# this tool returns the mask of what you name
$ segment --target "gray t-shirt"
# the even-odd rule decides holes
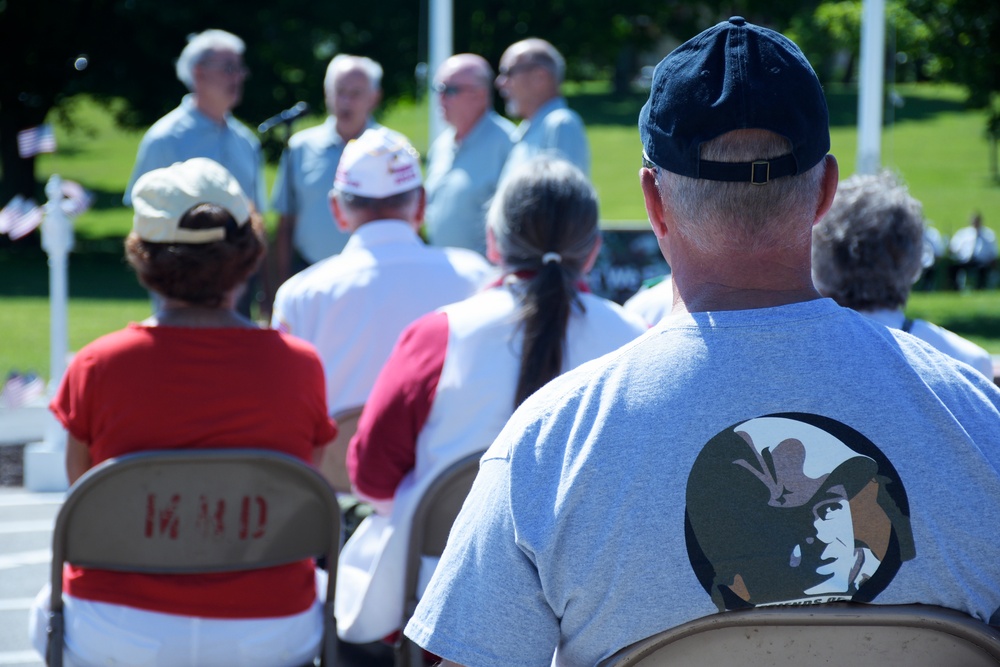
[[[469,667],[550,664],[571,665],[592,665],[632,642],[690,620],[728,609],[776,604],[809,604],[846,599],[886,604],[929,603],[958,609],[987,621],[1000,606],[1000,391],[979,374],[909,335],[881,327],[825,298],[776,308],[673,315],[629,345],[556,379],[522,405],[484,457],[476,483],[454,528],[446,552],[405,633],[432,652]]]

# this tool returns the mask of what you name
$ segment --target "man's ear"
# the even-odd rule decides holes
[[[599,234],[594,245],[594,246],[588,255],[584,264],[582,273],[585,275],[592,269],[596,261],[603,243],[602,238]]]
[[[419,230],[420,227],[424,220],[426,205],[426,190],[421,186],[420,188],[419,197],[416,210],[414,214],[414,218],[415,228]]]
[[[668,214],[665,209],[659,189],[656,182],[656,174],[654,170],[645,167],[640,169],[639,175],[647,216],[653,231],[658,240],[666,236],[667,232],[667,220]]]
[[[486,256],[489,262],[495,265],[500,266],[502,258],[496,244],[496,240],[492,228],[488,227],[486,229]]]
[[[343,232],[349,232],[351,231],[349,223],[344,216],[343,211],[336,196],[331,195],[329,199],[332,213],[338,228]]]
[[[379,105],[381,102],[383,95],[382,90],[380,89],[374,93],[372,103],[367,111],[366,115],[370,116]]]
[[[832,154],[827,154],[824,159],[826,161],[824,174],[821,184],[821,194],[813,224],[819,222],[832,206],[838,185],[839,179],[839,166],[836,159]]]

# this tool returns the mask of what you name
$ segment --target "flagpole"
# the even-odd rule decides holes
[[[428,94],[429,129],[428,148],[444,129],[444,121],[440,111],[440,104],[438,96],[433,92],[434,77],[439,68],[453,53],[453,0],[430,0],[429,11],[429,57],[427,81]]]
[[[50,286],[50,374],[49,395],[53,394],[65,371],[68,348],[68,256],[74,245],[72,224],[62,207],[62,179],[57,175],[52,175],[48,181],[45,188],[47,199],[45,206],[45,215],[42,225],[42,246],[48,256]]]
[[[66,359],[68,352],[68,256],[74,244],[73,232],[71,220],[62,208],[63,195],[61,178],[57,175],[51,175],[45,187],[47,199],[42,227],[42,246],[48,256],[50,313],[50,370],[47,394],[50,399],[58,388],[66,369]],[[52,414],[48,412],[44,441],[30,444],[24,450],[24,486],[32,491],[61,491],[68,487],[65,465],[66,432]]]
[[[885,31],[886,21],[884,0],[864,0],[863,5],[858,108],[857,160],[856,169],[857,174],[874,174],[878,172],[881,162],[880,147],[883,116],[885,52]]]

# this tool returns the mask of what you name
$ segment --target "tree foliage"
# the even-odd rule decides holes
[[[969,101],[972,106],[981,107],[988,104],[992,95],[1000,93],[1000,4],[995,0],[910,0],[911,9],[923,18],[929,27],[932,37],[931,49],[940,58],[942,74],[946,79],[965,85],[969,93]]]
[[[4,202],[15,190],[30,194],[35,185],[32,162],[16,159],[16,131],[39,123],[71,96],[83,92],[110,103],[119,122],[127,126],[145,126],[175,106],[185,91],[174,75],[173,64],[190,33],[216,26],[240,35],[247,43],[246,61],[252,72],[236,114],[254,124],[302,99],[318,110],[323,108],[322,80],[327,62],[337,52],[364,54],[381,62],[386,72],[383,84],[386,100],[418,94],[417,64],[427,58],[428,1],[385,0],[376,6],[358,2],[333,3],[310,0],[214,0],[210,2],[147,0],[0,0],[0,56],[7,65],[0,80],[0,154],[4,176],[0,196]],[[794,34],[823,77],[850,76],[850,62],[844,67],[841,53],[857,53],[861,0],[771,0],[766,4],[749,0],[664,0],[654,3],[637,0],[551,0],[541,6],[533,0],[454,0],[454,50],[479,52],[495,65],[502,51],[512,42],[532,35],[548,39],[566,55],[570,78],[612,77],[619,89],[625,87],[635,70],[637,55],[668,36],[680,41],[731,14],[742,14],[751,21]],[[890,0],[888,5],[896,52],[906,53],[909,71],[932,75],[939,73],[968,87],[972,101],[984,104],[1000,87],[1000,4],[995,0]]]
[[[806,52],[822,80],[850,82],[854,77],[860,50],[863,4],[862,0],[841,0],[822,3],[813,12],[798,15],[793,18],[787,33]],[[933,78],[939,71],[939,65],[931,49],[931,28],[901,0],[887,0],[886,5],[886,63],[888,74],[893,75],[897,81]]]

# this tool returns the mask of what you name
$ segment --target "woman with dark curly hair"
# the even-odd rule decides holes
[[[313,463],[337,431],[326,410],[323,370],[311,345],[273,330],[260,328],[233,309],[246,280],[258,267],[266,249],[261,221],[230,172],[211,160],[198,158],[144,174],[133,188],[134,226],[125,243],[126,256],[142,284],[159,296],[157,313],[143,322],[104,336],[83,348],[72,361],[50,408],[68,430],[67,473],[71,483],[97,463],[116,456],[148,449],[253,448],[276,450]],[[199,575],[153,575],[104,571],[68,566],[65,577],[66,665],[116,664],[173,665],[185,664],[298,665],[308,663],[318,654],[323,622],[312,560],[244,572]],[[36,647],[44,650],[44,590],[36,602],[33,635]]]

